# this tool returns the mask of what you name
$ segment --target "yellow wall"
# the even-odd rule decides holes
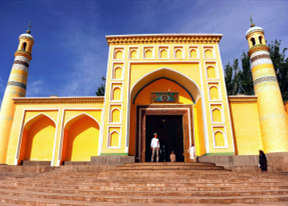
[[[47,117],[42,115],[41,117],[40,117],[32,123],[30,125],[28,122],[24,129],[24,132],[20,152],[20,160],[28,160],[47,161],[51,161],[52,159],[53,148],[55,135],[55,125],[53,121]]]
[[[204,132],[202,107],[202,101],[200,98],[196,104],[195,103],[193,115],[195,131],[195,139],[196,155],[201,156],[205,154],[206,152],[205,145],[205,136],[204,138],[205,133]]]
[[[230,101],[231,115],[233,123],[234,133],[235,139],[235,143],[237,150],[237,155],[258,155],[260,149],[263,149],[262,141],[261,136],[259,116],[256,96],[251,101],[251,98],[239,97],[229,97]]]
[[[158,64],[152,63],[142,63],[132,64],[131,67],[131,73],[130,86],[131,90],[134,84],[140,79],[141,79],[146,75],[161,68],[167,68],[181,73],[182,74],[186,75],[192,79],[197,85],[201,85],[200,84],[199,64],[195,62],[196,63],[188,63],[184,64],[178,63],[156,63]]]
[[[48,155],[52,161],[51,165],[59,165],[62,160],[62,150],[65,154],[65,141],[70,138],[76,140],[73,142],[71,161],[78,161],[91,160],[89,156],[95,156],[99,155],[99,142],[101,142],[101,135],[103,128],[102,120],[103,98],[92,97],[87,99],[83,98],[76,98],[73,100],[68,100],[64,98],[48,98],[45,100],[38,99],[29,100],[29,98],[25,98],[27,102],[16,103],[15,114],[10,137],[7,156],[7,164],[15,164],[24,158],[19,146],[28,137],[35,139],[35,147],[33,146],[33,160],[48,160]],[[48,126],[43,129],[39,129],[44,123],[43,118],[38,118],[44,115],[48,116],[55,125],[54,127]],[[73,126],[73,129],[64,130],[64,126],[69,126],[72,122],[77,121],[79,117],[84,117]],[[52,156],[50,155],[51,151],[50,148],[43,157],[43,144],[47,144],[52,150]],[[48,137],[47,142],[43,141],[41,137],[44,135]],[[78,148],[77,147],[82,149],[77,153],[74,148]],[[29,124],[29,129],[24,126]],[[30,125],[30,122],[34,123]],[[68,133],[68,138],[66,138]]]
[[[99,131],[99,127],[97,123],[87,115],[83,115],[68,123],[64,130],[64,141],[61,161],[90,161],[92,156],[97,156],[98,154]]]

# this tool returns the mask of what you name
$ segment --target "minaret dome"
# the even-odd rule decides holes
[[[32,47],[34,43],[34,39],[32,35],[31,34],[31,30],[29,27],[26,32],[26,33],[21,34],[19,37],[19,42],[17,50],[15,54],[15,56],[19,56],[19,55],[27,57],[30,61],[32,58],[31,56],[32,52]]]
[[[248,40],[249,48],[250,49],[255,46],[262,45],[266,45],[266,43],[264,35],[264,29],[258,26],[254,26],[256,25],[254,24],[251,19],[251,24],[249,29],[247,30],[246,35],[246,39]]]

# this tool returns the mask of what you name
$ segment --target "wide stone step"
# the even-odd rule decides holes
[[[81,201],[61,200],[61,201],[53,199],[30,198],[13,196],[1,196],[0,194],[0,198],[1,206],[21,206],[25,205],[50,206],[83,206],[83,202]],[[85,206],[147,206],[147,204],[145,203],[118,203],[120,202],[115,203],[111,202],[98,202],[91,203],[85,202]],[[190,202],[186,204],[185,203],[181,204],[177,203],[149,203],[149,206],[180,206],[178,205],[185,206],[191,206]],[[262,201],[261,206],[287,206],[288,202],[284,201],[282,202],[263,202]],[[206,203],[193,203],[193,206],[222,206],[227,204],[225,203],[210,203],[212,204]],[[255,203],[256,204],[250,203],[252,202],[246,204],[241,202],[241,204],[235,203],[237,204],[230,203],[226,203],[232,206],[259,206],[259,204]]]
[[[1,165],[0,166],[0,176],[13,177],[13,176],[20,177],[26,177],[38,175],[42,173],[49,173],[52,171],[56,170],[57,168],[45,165],[38,165],[20,166]]]
[[[288,182],[288,178],[283,178],[283,176],[275,176],[269,175],[271,176],[264,175],[254,176],[236,175],[232,173],[222,174],[203,174],[199,173],[198,175],[192,175],[188,173],[182,173],[177,175],[176,170],[173,177],[173,173],[166,174],[166,173],[162,174],[156,173],[151,176],[151,173],[141,173],[137,172],[133,173],[129,172],[123,172],[121,173],[113,173],[108,172],[95,174],[88,176],[84,174],[78,174],[73,176],[63,175],[58,175],[57,177],[51,176],[40,176],[23,178],[19,179],[7,178],[2,179],[2,181],[24,180],[29,181],[40,181],[47,182],[51,181],[55,182],[60,181],[64,182],[67,181],[78,181],[85,180],[89,181],[108,180],[112,180],[114,179],[118,181],[131,179],[129,180],[134,181],[151,180],[154,182],[156,178],[162,181],[160,182],[171,181],[171,179],[176,181],[186,180],[193,181],[191,180],[200,181],[216,181],[220,182],[225,181],[238,182],[236,181],[248,182],[252,181],[271,182],[275,181]]]
[[[171,178],[171,177],[176,178],[192,178],[197,179],[201,178],[214,179],[218,178],[225,179],[249,179],[253,178],[254,179],[263,179],[261,180],[270,179],[277,179],[288,180],[288,177],[283,176],[279,175],[270,175],[252,174],[248,175],[244,174],[239,174],[232,172],[225,172],[221,170],[217,173],[213,172],[214,173],[200,171],[194,172],[178,170],[170,171],[162,170],[153,173],[153,177],[158,178],[164,177]],[[70,174],[63,173],[65,174],[49,175],[40,175],[33,177],[29,177],[32,179],[43,179],[47,178],[60,179],[80,178],[83,177],[87,178],[110,177],[133,177],[138,178],[142,177],[144,178],[151,177],[151,172],[145,170],[141,171],[136,170],[134,171],[126,171],[112,170],[114,171],[109,170],[104,172],[86,173],[76,173]]]
[[[241,191],[242,190],[220,191],[177,191],[171,192],[153,191],[155,192],[147,191],[138,191],[132,190],[118,191],[104,190],[70,189],[61,188],[29,187],[26,186],[22,188],[10,186],[5,186],[0,189],[1,192],[3,190],[7,192],[10,191],[14,192],[16,190],[19,192],[39,192],[47,194],[50,193],[66,194],[85,195],[101,195],[106,194],[104,195],[119,196],[127,196],[128,198],[131,196],[149,196],[153,197],[164,196],[187,197],[208,197],[206,196],[213,197],[222,197],[243,196],[247,196],[270,195],[288,195],[288,189],[270,190],[249,190],[249,189]]]
[[[96,178],[62,179],[33,179],[35,180],[27,179],[13,179],[5,181],[4,184],[7,182],[24,183],[22,184],[28,183],[49,184],[53,184],[53,183],[62,185],[65,184],[69,184],[74,185],[75,183],[84,184],[107,184],[107,183],[112,184],[128,184],[130,183],[145,184],[153,183],[170,184],[198,184],[244,184],[242,185],[253,184],[261,185],[278,184],[287,185],[288,181],[279,179],[264,179],[264,180],[256,178],[249,178],[251,179],[241,178],[220,179],[199,179],[177,178],[168,178],[161,180],[157,179],[156,183],[153,177],[148,178],[142,177],[136,178],[134,177],[118,179],[117,177],[115,178],[94,177]]]
[[[116,169],[125,170],[222,170],[225,168],[221,166],[216,166],[198,165],[140,165],[135,167],[122,165],[124,166],[120,166]]]
[[[46,199],[40,198],[26,197],[10,195],[1,195],[0,193],[0,201],[1,205],[4,204],[14,205],[19,206],[27,205],[36,206],[83,206],[83,201],[60,200],[58,199]],[[85,202],[85,206],[108,206],[108,204],[98,203],[91,203]],[[109,204],[109,206],[116,206],[116,204],[112,204]]]
[[[122,165],[126,166],[130,166],[134,167],[141,166],[149,166],[153,165],[164,166],[184,166],[182,165],[187,166],[191,165],[198,166],[216,166],[216,164],[214,163],[197,162],[190,163],[182,162],[142,162],[140,163],[127,163]]]
[[[72,176],[64,175],[60,175],[56,177],[52,176],[43,176],[45,177],[40,176],[33,178],[25,178],[22,180],[33,181],[56,181],[54,182],[61,181],[78,181],[85,180],[89,181],[108,180],[113,180],[117,181],[126,180],[136,181],[149,180],[155,181],[155,177],[156,179],[162,182],[169,181],[172,179],[176,181],[181,181],[185,180],[194,181],[192,180],[199,181],[209,181],[213,182],[216,181],[221,182],[225,181],[238,182],[236,181],[248,182],[252,181],[271,182],[275,181],[288,182],[288,178],[284,179],[283,177],[273,176],[245,176],[229,174],[213,175],[209,174],[205,175],[201,174],[201,173],[195,176],[190,174],[185,174],[173,175],[173,173],[165,174],[154,174],[151,177],[151,173],[141,173],[137,172],[133,173],[127,173],[122,171],[122,173],[111,173],[109,172],[96,174],[88,176],[84,174],[84,175],[80,174]],[[13,179],[10,180],[13,181]]]
[[[98,196],[92,195],[79,195],[69,194],[61,195],[63,194],[53,193],[45,194],[45,193],[21,191],[22,192],[12,191],[14,192],[5,191],[1,191],[0,199],[3,200],[8,199],[7,197],[15,196],[20,197],[27,198],[25,205],[30,203],[27,202],[28,196],[31,204],[31,198],[45,200],[43,199],[50,200],[61,200],[60,202],[64,200],[73,201],[83,202],[83,204],[87,205],[87,203],[104,202],[130,203],[148,203],[146,204],[153,203],[191,203],[189,204],[198,203],[220,203],[224,204],[233,203],[254,203],[282,201],[288,201],[288,195],[271,195],[249,196],[227,197],[172,197],[162,196],[158,197],[144,196],[146,197],[138,196],[119,196],[103,195]],[[2,201],[7,202],[8,201]]]
[[[252,178],[250,179],[245,178],[221,179],[212,179],[214,178],[208,179],[185,178],[181,177],[170,178],[160,177],[162,178],[157,178],[157,181],[163,183],[238,183],[240,184],[244,182],[250,182],[254,184],[263,183],[272,183],[276,184],[279,183],[283,183],[283,181],[276,179],[264,179],[266,180]],[[140,177],[136,178],[134,177],[127,177],[119,179],[119,177],[118,176],[114,177],[108,177],[102,176],[104,177],[99,177],[91,179],[84,179],[83,177],[83,181],[87,181],[94,182],[100,181],[121,182],[135,182],[133,183],[142,182],[155,182],[155,178],[151,177]],[[286,183],[288,183],[287,180]]]
[[[132,184],[134,183],[128,184],[120,184],[118,183],[114,184],[112,183],[108,184],[104,183],[92,184],[79,184],[69,185],[51,184],[31,183],[32,184],[22,183],[12,183],[14,184],[1,185],[1,188],[10,187],[10,188],[14,186],[15,189],[19,188],[26,188],[28,184],[29,187],[42,188],[46,188],[47,190],[52,189],[59,188],[77,190],[100,190],[121,191],[125,191],[129,190],[146,192],[147,191],[156,191],[173,192],[178,191],[182,192],[195,191],[231,191],[238,190],[236,191],[258,190],[275,190],[288,189],[288,185],[262,184],[255,185],[231,184],[222,185],[218,184],[177,184],[179,185],[171,184]]]
[[[267,180],[270,181],[275,180],[287,181],[287,179],[283,179],[281,180],[281,177],[277,177],[271,176],[272,177],[252,176],[238,176],[226,174],[216,175],[209,174],[205,175],[201,174],[197,175],[185,174],[177,174],[176,171],[174,175],[173,173],[167,174],[154,174],[151,177],[151,173],[126,173],[126,171],[122,171],[122,173],[110,173],[110,172],[91,175],[88,176],[84,174],[85,175],[60,175],[56,177],[54,176],[36,177],[32,180],[44,179],[42,180],[48,179],[52,179],[56,181],[59,180],[59,181],[72,180],[79,180],[84,179],[94,181],[92,180],[107,179],[120,179],[118,180],[125,179],[136,179],[134,180],[141,179],[154,179],[156,178],[162,181],[173,179],[177,180],[182,179],[190,179],[199,180],[201,179],[214,181],[212,180],[223,181],[228,180],[235,181],[233,180],[248,181],[259,180],[263,181]]]
[[[227,177],[234,176],[229,174],[228,172],[223,172],[221,169],[221,173],[201,173],[204,171],[191,171],[185,170],[187,171],[179,170],[158,170],[156,173],[155,170],[133,170],[135,171],[129,170],[121,170],[116,171],[110,171],[97,173],[96,171],[94,174],[73,174],[67,175],[69,174],[62,174],[67,178],[71,178],[84,177],[98,177],[102,176],[109,177],[113,177],[117,176],[121,177],[139,177],[144,176],[142,177],[147,177],[151,176],[152,172],[154,177],[168,177],[166,178],[173,177],[185,177],[190,178],[188,177],[195,178],[203,178],[211,176],[214,176],[215,178],[220,177],[218,178],[223,177],[224,180],[226,176]],[[56,176],[48,176],[48,175],[45,177],[50,177],[59,178],[60,174]]]
[[[122,186],[129,185],[133,185],[137,184],[138,186],[143,185],[148,185],[155,184],[155,179],[151,178],[149,179],[141,178],[137,179],[133,178],[119,179],[115,178],[110,178],[90,179],[81,178],[73,180],[60,180],[60,179],[56,181],[47,179],[48,180],[36,180],[32,181],[26,180],[19,181],[13,180],[8,182],[0,183],[0,186],[12,183],[16,185],[24,185],[28,184],[54,186],[52,185],[61,187],[63,185],[69,186],[70,185],[88,185],[86,186],[93,185],[124,185]],[[268,180],[254,179],[245,180],[239,179],[230,179],[219,181],[221,180],[193,179],[174,179],[170,178],[172,179],[167,179],[162,181],[158,180],[156,181],[165,186],[177,186],[181,185],[182,187],[191,185],[196,187],[197,186],[203,186],[207,185],[212,186],[228,186],[226,185],[233,186],[238,185],[249,186],[253,186],[257,185],[262,186],[284,186],[288,185],[287,181],[276,180],[272,180],[266,179]]]
[[[49,161],[35,161],[25,160],[22,162],[23,166],[50,166],[51,162]]]

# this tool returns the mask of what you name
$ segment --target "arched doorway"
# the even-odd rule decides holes
[[[30,161],[50,161],[52,160],[54,140],[55,138],[55,124],[53,120],[48,116],[44,114],[40,114],[30,120],[25,124],[22,136],[21,148],[20,150],[19,161],[27,160]]]
[[[98,154],[99,127],[98,124],[94,118],[87,114],[81,114],[69,120],[65,125],[62,149],[61,161],[90,161],[92,156],[97,156]]]
[[[190,105],[155,105],[143,106],[137,106],[137,124],[139,125],[137,133],[138,137],[136,141],[136,158],[138,161],[145,162],[150,161],[151,153],[150,145],[153,133],[157,133],[159,137],[161,148],[160,146],[161,153],[160,157],[160,161],[169,161],[169,155],[173,150],[176,155],[176,161],[182,161],[189,162],[189,147],[194,145],[194,141],[192,131],[193,126],[192,117],[192,110]]]
[[[187,77],[177,72],[170,69],[162,68],[145,76],[134,85],[131,90],[130,115],[130,129],[129,152],[130,155],[135,155],[137,161],[149,161],[149,143],[152,137],[153,132],[157,132],[150,124],[158,124],[157,130],[159,131],[163,125],[161,127],[161,121],[167,121],[166,130],[161,132],[166,139],[160,137],[160,141],[165,145],[166,151],[162,148],[160,149],[166,152],[166,160],[162,157],[162,161],[169,161],[167,153],[169,154],[172,150],[177,150],[178,160],[190,161],[189,148],[195,145],[194,132],[193,111],[198,110],[196,111],[202,115],[200,96],[200,93],[197,84]],[[171,128],[172,124],[176,124],[175,129]],[[171,140],[169,136],[174,136],[175,138]],[[179,147],[179,142],[182,143],[182,148]]]
[[[151,160],[152,151],[150,150],[151,138],[153,137],[153,133],[157,132],[157,134],[161,144],[161,150],[160,161],[166,162],[170,160],[170,155],[172,151],[176,156],[176,162],[184,162],[184,149],[189,142],[183,142],[183,119],[183,114],[178,112],[177,113],[173,112],[173,114],[169,116],[169,111],[165,111],[166,114],[146,114],[146,119],[144,128],[146,128],[145,133],[145,160]]]

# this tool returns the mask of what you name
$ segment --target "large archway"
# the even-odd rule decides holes
[[[186,156],[185,158],[188,162],[189,156],[188,151],[190,147],[199,145],[199,139],[198,137],[202,135],[204,137],[203,132],[198,126],[202,127],[203,123],[202,119],[197,117],[202,117],[202,110],[200,90],[197,84],[192,80],[186,76],[174,70],[165,68],[160,69],[148,74],[136,82],[131,89],[130,104],[130,128],[129,151],[129,155],[135,155],[139,161],[145,161],[143,157],[148,156],[143,153],[146,147],[144,145],[146,134],[147,128],[144,123],[147,115],[176,115],[181,116],[183,140],[183,150]],[[169,102],[155,102],[152,96],[156,94],[157,95],[166,94],[170,95],[169,92],[177,96],[177,100]],[[196,112],[195,116],[192,114]]]
[[[192,98],[193,102],[197,102],[200,97],[201,99],[200,90],[200,89],[196,82],[191,79],[185,75],[178,72],[169,68],[161,68],[157,70],[147,74],[140,79],[132,86],[131,91],[130,98],[135,104],[135,100],[141,91],[146,87],[155,81],[159,79],[166,79],[174,82],[185,90],[189,95]]]
[[[53,148],[55,136],[55,122],[48,116],[44,114],[40,114],[28,121],[25,125],[23,131],[20,151],[19,160],[20,161],[26,160],[31,161],[52,161],[53,152]]]
[[[64,127],[64,132],[62,150],[61,161],[90,161],[92,156],[97,156],[98,154],[99,127],[99,125],[94,118],[87,114],[83,113],[73,118],[66,123]]]

